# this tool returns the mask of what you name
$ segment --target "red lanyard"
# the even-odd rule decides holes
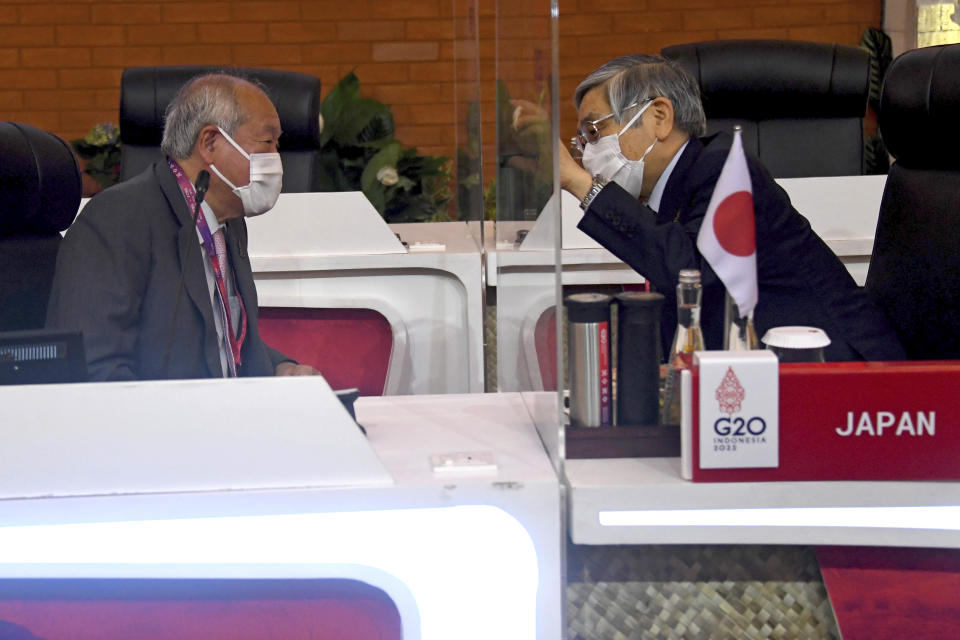
[[[226,260],[226,247],[222,229],[218,230],[219,248],[210,230],[204,215],[199,215],[196,223],[214,273],[221,315],[227,340],[233,358],[229,365],[230,375],[235,377],[242,362],[242,347],[247,331],[247,316],[243,300],[238,291],[237,295],[240,305],[240,332],[239,337],[235,335],[232,324],[225,279],[220,259]],[[191,212],[195,211],[196,203],[194,187],[181,167],[172,158],[168,158],[168,164],[183,193]]]

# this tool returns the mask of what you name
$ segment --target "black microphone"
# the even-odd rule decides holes
[[[170,351],[183,295],[184,283],[184,275],[189,258],[192,254],[192,243],[188,245],[184,258],[184,262],[181,266],[181,271],[177,291],[174,312],[168,336],[164,350],[163,364],[160,377],[166,378],[170,355]],[[208,171],[202,169],[198,174],[194,184],[195,196],[195,203],[192,221],[192,228],[196,229],[201,206],[210,183],[210,175]]]
[[[194,215],[194,220],[196,221],[200,207],[204,199],[210,183],[210,176],[209,172],[205,170],[201,170],[198,174],[196,181],[194,185],[196,196],[196,201]]]

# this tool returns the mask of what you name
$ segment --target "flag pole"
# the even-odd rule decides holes
[[[724,317],[724,349],[736,351],[754,350],[760,348],[753,322],[753,310],[746,314],[741,314],[740,309],[730,294],[727,290],[725,294]],[[742,127],[739,123],[733,126],[735,136],[742,135]]]
[[[758,298],[756,231],[751,178],[742,140],[742,127],[736,124],[731,146],[713,191],[697,236],[696,245],[702,257],[714,271],[725,288],[724,335],[723,344],[725,350],[746,350],[758,348],[759,344],[753,325],[753,311]]]
[[[760,349],[760,344],[754,327],[752,311],[742,317],[737,305],[730,294],[726,291],[724,310],[724,341],[723,346],[724,350],[740,351]]]

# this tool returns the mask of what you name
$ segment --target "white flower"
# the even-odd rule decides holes
[[[379,182],[385,186],[392,186],[398,182],[399,176],[395,167],[383,167],[377,172],[376,177]]]

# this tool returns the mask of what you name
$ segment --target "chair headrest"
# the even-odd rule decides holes
[[[948,170],[960,168],[960,77],[960,45],[956,44],[910,50],[896,58],[887,70],[882,90],[878,123],[885,146],[898,162],[911,168]]]
[[[317,77],[294,72],[265,69],[228,69],[212,66],[158,66],[154,67],[135,67],[124,69],[121,80],[120,129],[122,144],[159,146],[161,142],[166,108],[181,87],[193,77],[202,74],[225,71],[258,81],[266,87],[266,92],[277,109],[283,131],[281,143],[284,150],[318,148],[320,137],[319,119],[320,109],[320,81]]]
[[[76,158],[70,146],[58,137],[27,124],[12,122],[0,122],[0,194],[0,236],[21,233],[52,234],[62,231],[70,225],[77,213],[82,193],[82,180]]]
[[[865,50],[845,45],[781,40],[718,40],[670,46],[661,50],[664,57],[676,61],[698,81],[706,117],[710,119],[735,117],[759,120],[782,118],[861,117],[865,116],[869,86],[869,55]]]

